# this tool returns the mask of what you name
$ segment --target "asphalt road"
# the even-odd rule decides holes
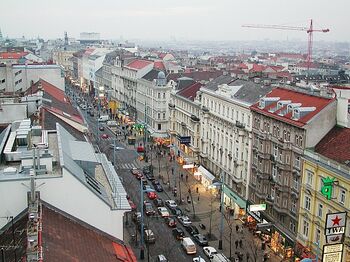
[[[201,247],[197,245],[197,255],[187,255],[181,246],[181,243],[172,236],[172,228],[168,227],[162,218],[157,215],[149,217],[145,215],[144,223],[153,231],[156,237],[156,243],[148,245],[149,255],[149,260],[148,260],[147,245],[145,247],[145,257],[144,261],[156,261],[157,255],[164,254],[169,261],[191,261],[195,257],[200,256],[207,261],[209,261],[205,256]],[[95,117],[91,117],[85,110],[81,110],[88,125],[89,130],[94,136],[97,143],[97,135],[101,136],[102,132],[108,134],[112,139],[99,139],[98,144],[101,152],[105,153],[109,159],[109,160],[113,162],[113,150],[108,145],[113,144],[113,140],[115,136],[104,124],[101,124],[105,127],[105,131],[98,131],[97,116],[95,112]],[[141,206],[140,181],[130,173],[130,169],[117,168],[117,173],[122,179],[125,188],[131,199],[137,206],[137,210],[140,211]],[[117,150],[116,153],[116,167],[124,166],[129,163],[134,163],[138,155],[134,149],[126,149],[128,147],[122,142],[118,142],[117,140],[116,145],[125,149]],[[125,234],[136,234],[136,225],[131,221],[125,228]],[[135,243],[126,243],[130,244],[134,251],[136,256],[139,258],[139,246]],[[171,192],[157,192],[158,196],[164,200],[170,199],[166,193],[171,194]],[[183,229],[187,238],[189,235],[188,233],[177,220],[177,226]],[[137,233],[137,239],[139,242],[140,236],[139,230]],[[144,194],[144,200],[148,199],[147,198],[146,194]],[[155,170],[157,170],[157,166],[155,163]],[[155,210],[156,208],[150,200]],[[69,90],[68,93],[73,94]],[[157,176],[157,172],[155,172],[155,176]]]

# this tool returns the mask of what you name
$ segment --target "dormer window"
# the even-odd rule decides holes
[[[298,109],[294,109],[293,112],[292,119],[295,120],[299,120],[300,116],[300,113]]]
[[[259,104],[259,108],[261,108],[261,109],[265,108],[265,100],[264,99],[260,99]]]

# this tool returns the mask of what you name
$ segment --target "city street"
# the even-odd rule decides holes
[[[148,163],[138,160],[139,155],[136,151],[137,144],[144,142],[144,137],[136,136],[136,145],[128,145],[124,135],[125,130],[121,129],[122,123],[119,123],[117,128],[111,129],[104,123],[97,123],[98,112],[96,110],[93,118],[85,110],[81,110],[92,136],[93,145],[98,145],[99,150],[107,155],[110,161],[116,162],[115,166],[118,174],[122,179],[125,188],[130,198],[137,205],[137,211],[140,211],[141,202],[140,189],[140,181],[129,171],[133,168],[140,168],[151,163],[154,167],[154,174],[164,188],[164,192],[157,192],[158,196],[164,201],[168,199],[173,199],[180,203],[180,196],[183,201],[179,206],[191,219],[193,224],[198,228],[200,233],[208,237],[209,244],[218,250],[220,232],[221,214],[219,210],[220,204],[219,196],[215,196],[195,180],[190,170],[185,170],[175,161],[170,162],[168,156],[169,148],[158,148],[148,151]],[[240,220],[235,220],[226,214],[223,220],[223,253],[234,261],[239,251],[241,255],[241,261],[263,261],[263,252],[261,246],[261,241],[245,228]],[[157,255],[162,254],[172,261],[178,260],[183,261],[192,261],[194,256],[186,255],[179,241],[175,240],[171,232],[172,228],[168,227],[162,218],[157,215],[151,216],[145,216],[144,222],[154,233],[157,241],[153,244],[145,245],[145,260],[154,261]],[[125,224],[124,239],[134,250],[138,258],[140,253],[140,233],[136,228],[136,224],[131,221],[131,214],[128,214]],[[202,251],[202,247],[197,246],[197,255],[209,261]],[[271,255],[270,261],[281,261],[279,257]],[[115,150],[115,156],[110,145],[114,144],[121,149]],[[174,197],[173,190],[175,182],[178,190],[176,197]],[[190,236],[183,226],[177,222],[177,227],[184,229],[186,236]],[[234,245],[242,239],[242,247]],[[156,154],[158,149],[163,151],[164,155]],[[109,136],[105,139],[101,138],[102,133]],[[187,199],[192,199],[193,203],[187,203]],[[236,233],[236,225],[241,229]],[[199,224],[203,224],[205,229],[200,228]],[[232,230],[231,237],[231,246],[230,243],[230,230]],[[103,125],[104,131],[98,130]],[[144,193],[144,200],[148,199]],[[175,170],[174,175],[171,169]],[[136,237],[136,242],[132,236]]]

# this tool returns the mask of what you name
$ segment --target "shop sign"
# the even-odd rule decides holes
[[[325,230],[325,234],[326,236],[343,234],[345,233],[346,223],[347,213],[345,212],[339,212],[337,213],[327,214],[326,219]]]
[[[194,168],[194,164],[189,164],[181,166],[184,168],[182,169],[189,169]]]
[[[322,261],[325,262],[341,262],[342,260],[343,244],[332,244],[330,245],[325,245],[323,246],[323,250]]]
[[[332,199],[333,187],[334,181],[335,183],[334,178],[326,177],[327,178],[322,178],[323,186],[321,188],[321,194],[325,196],[328,200],[330,200]]]
[[[186,144],[186,145],[191,143],[191,136],[179,136],[178,138],[180,142],[180,144]]]
[[[260,223],[262,222],[261,217],[261,213],[258,211],[254,212],[256,211],[250,211],[248,210],[249,215],[251,215],[256,221]]]
[[[266,210],[266,204],[264,203],[265,204],[261,204],[249,205],[249,211],[262,211]]]

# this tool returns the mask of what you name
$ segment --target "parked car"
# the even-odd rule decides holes
[[[166,206],[170,207],[168,208],[173,208],[177,207],[177,205],[175,201],[173,200],[166,200],[165,202]]]
[[[180,228],[174,228],[172,231],[173,236],[178,240],[179,240],[183,239],[185,235],[184,231]]]
[[[167,209],[164,207],[158,207],[158,212],[161,216],[162,217],[169,217],[169,213]]]
[[[138,173],[137,175],[136,173],[136,177],[139,181],[140,180],[143,178],[143,174],[142,173]]]
[[[158,207],[163,207],[164,205],[164,203],[162,199],[160,198],[155,198],[157,199],[153,199],[155,200],[153,201],[157,208]]]
[[[132,200],[128,199],[128,201],[132,211],[135,211],[137,207],[136,206]]]
[[[154,192],[155,190],[149,185],[143,185],[143,188],[146,193],[150,192]]]
[[[148,185],[148,181],[147,180],[143,175],[142,178],[141,178],[144,190],[145,190],[146,185]]]
[[[170,227],[176,227],[177,222],[176,224],[176,219],[172,217],[169,217],[165,219],[166,224]]]
[[[155,179],[154,175],[151,173],[145,173],[146,178],[151,181]]]
[[[142,153],[145,151],[143,146],[138,146],[137,148],[137,152]]]
[[[144,166],[142,170],[144,174],[148,173],[152,173],[153,175],[153,166],[151,165],[147,165],[149,166]]]
[[[208,245],[208,241],[206,237],[204,235],[200,234],[197,234],[193,236],[194,240],[201,246],[206,246]]]
[[[187,232],[191,235],[195,235],[200,233],[199,232],[196,226],[192,225],[188,225],[190,226],[186,226],[185,228]]]
[[[99,129],[100,131],[104,131],[105,130],[104,126],[100,126]]]
[[[207,261],[203,258],[199,256],[194,258],[193,257],[192,262],[205,262]]]
[[[144,201],[144,210],[147,216],[148,215],[153,215],[155,214],[155,210],[153,208],[152,204],[150,202],[146,201]]]
[[[157,196],[156,192],[152,191],[148,191],[147,194],[148,198],[151,200],[153,200],[157,198]]]
[[[212,258],[214,254],[217,254],[217,250],[213,247],[209,246],[205,246],[204,248],[203,246],[203,250],[204,254],[210,258]]]
[[[159,180],[155,180],[157,179],[151,181],[154,186],[160,184]]]
[[[192,223],[189,218],[188,216],[179,216],[178,219],[180,223],[184,226],[187,226],[192,224]]]
[[[191,238],[187,237],[186,237],[182,239],[181,244],[184,249],[185,250],[187,254],[196,254],[197,250],[196,252],[196,246],[192,240]]]

